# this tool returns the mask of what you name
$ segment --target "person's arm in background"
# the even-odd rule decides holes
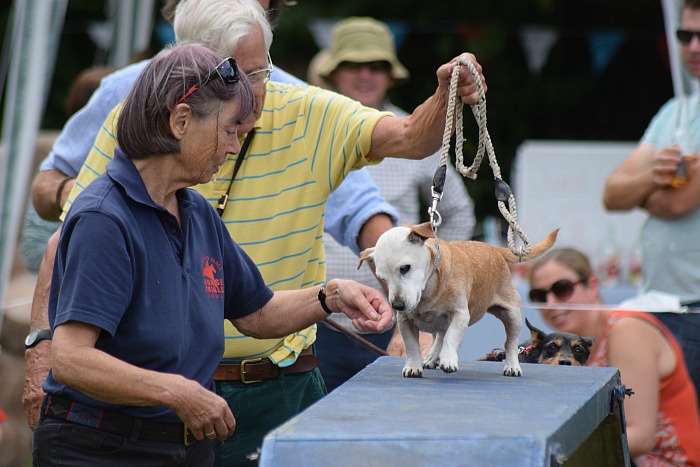
[[[38,214],[44,219],[57,221],[62,211],[57,204],[64,204],[74,184],[74,180],[70,179],[61,186],[61,182],[68,177],[76,177],[89,153],[100,129],[107,116],[126,94],[129,88],[147,62],[143,61],[118,71],[105,78],[94,92],[86,105],[78,111],[66,122],[51,151],[41,164],[31,187],[32,201]],[[60,186],[61,193],[56,192]]]
[[[57,169],[46,169],[37,173],[32,183],[31,190],[31,199],[36,211],[42,219],[50,221],[57,221],[62,211],[62,206],[71,190],[75,181],[74,175],[69,175]]]
[[[57,202],[60,198],[61,207],[71,190],[74,183],[74,179],[61,184],[66,178],[76,177],[92,146],[102,123],[115,104],[108,108],[104,107],[103,91],[98,88],[88,104],[71,117],[66,123],[47,158],[40,165],[39,172],[34,178],[31,189],[32,201],[37,212],[43,219],[57,221],[62,211]],[[61,193],[57,191],[60,187]]]
[[[25,350],[26,371],[22,402],[29,426],[33,430],[39,419],[40,410],[44,395],[42,385],[49,372],[51,361],[51,340],[45,340],[38,343],[35,347]],[[49,239],[44,257],[40,265],[31,308],[31,316],[30,329],[50,329],[48,314],[49,295],[55,257],[61,230],[60,227]]]
[[[625,162],[608,177],[605,184],[603,199],[605,207],[610,210],[627,210],[636,207],[641,207],[654,216],[662,218],[675,218],[684,216],[700,205],[700,164],[697,157],[687,160],[689,180],[685,185],[678,187],[671,186],[671,181],[681,156],[678,146],[667,146],[657,153],[651,144],[640,144]]]
[[[672,177],[681,158],[680,149],[675,143],[681,102],[675,97],[662,106],[652,119],[641,138],[639,143],[633,151],[621,165],[609,175],[604,185],[603,202],[605,208],[612,211],[629,210],[637,207],[647,209],[653,216],[664,215],[663,211],[657,206],[653,199],[648,205],[649,199],[655,196],[659,192],[669,188]]]
[[[655,147],[649,144],[639,144],[632,153],[607,179],[604,186],[603,201],[605,208],[612,211],[627,210],[642,206],[646,200],[659,187],[654,183],[653,176],[652,160],[654,159]]]
[[[662,377],[659,370],[663,357],[661,341],[665,340],[662,334],[650,324],[635,318],[626,318],[618,321],[611,329],[608,344],[608,359],[610,366],[619,369],[622,383],[635,393],[624,401],[625,416],[627,423],[627,435],[631,458],[652,450],[655,443],[656,424],[659,407],[660,382]],[[639,342],[645,342],[640,347]],[[668,365],[672,368],[676,365]]]
[[[688,180],[686,184],[678,187],[666,186],[651,193],[642,206],[646,210],[651,214],[660,218],[667,218],[671,219],[685,216],[686,215],[700,206],[700,162],[697,155],[694,158],[686,160],[688,175]]]
[[[346,178],[329,197],[326,205],[325,229],[338,243],[349,248],[358,256],[361,250],[373,246],[380,235],[398,222],[399,215],[395,208],[383,199],[376,184],[367,171],[362,169],[350,172]]]

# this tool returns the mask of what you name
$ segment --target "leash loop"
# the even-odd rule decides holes
[[[460,58],[453,71],[450,82],[445,128],[438,171],[446,164],[449,158],[450,138],[454,129],[456,134],[455,139],[456,169],[465,177],[475,180],[485,152],[488,156],[495,181],[495,195],[499,210],[509,225],[507,238],[509,249],[522,260],[530,254],[530,241],[520,226],[517,221],[517,208],[514,195],[508,184],[502,180],[500,170],[486,124],[486,100],[483,84],[473,63],[465,58]],[[463,132],[463,102],[456,97],[456,91],[458,79],[462,65],[467,66],[476,83],[480,101],[471,105],[471,109],[479,128],[479,139],[476,154],[471,166],[466,167],[464,163],[463,148],[464,139]],[[515,233],[523,245],[516,248]],[[436,203],[434,199],[431,212],[436,209]]]

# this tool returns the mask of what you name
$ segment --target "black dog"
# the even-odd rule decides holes
[[[554,332],[548,334],[534,327],[526,318],[526,324],[531,332],[531,339],[521,344],[519,348],[519,361],[523,363],[555,364],[562,365],[584,366],[589,358],[591,348],[595,339],[591,337],[581,337],[570,333]],[[505,357],[504,350],[496,349],[479,360],[486,361],[503,361]]]

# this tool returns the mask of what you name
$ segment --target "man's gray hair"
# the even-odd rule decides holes
[[[265,47],[269,52],[273,36],[271,27],[267,19],[265,11],[257,0],[182,0],[177,7],[173,24],[176,39],[176,43],[195,42],[203,44],[224,56],[234,55],[241,40],[248,35],[255,24],[259,25],[262,31]]]

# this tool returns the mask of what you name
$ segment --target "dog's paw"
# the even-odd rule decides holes
[[[440,367],[440,369],[447,373],[457,372],[458,368],[458,364],[456,360],[452,361],[448,360],[444,361],[441,360]]]
[[[438,365],[439,361],[439,358],[432,358],[429,356],[425,356],[427,357],[423,359],[423,368],[431,369],[435,369]]]
[[[519,364],[511,365],[506,364],[503,371],[504,376],[510,376],[519,377],[523,375],[522,370]]]
[[[403,368],[403,377],[412,378],[418,378],[422,377],[422,369],[418,368],[413,368],[407,366]]]

